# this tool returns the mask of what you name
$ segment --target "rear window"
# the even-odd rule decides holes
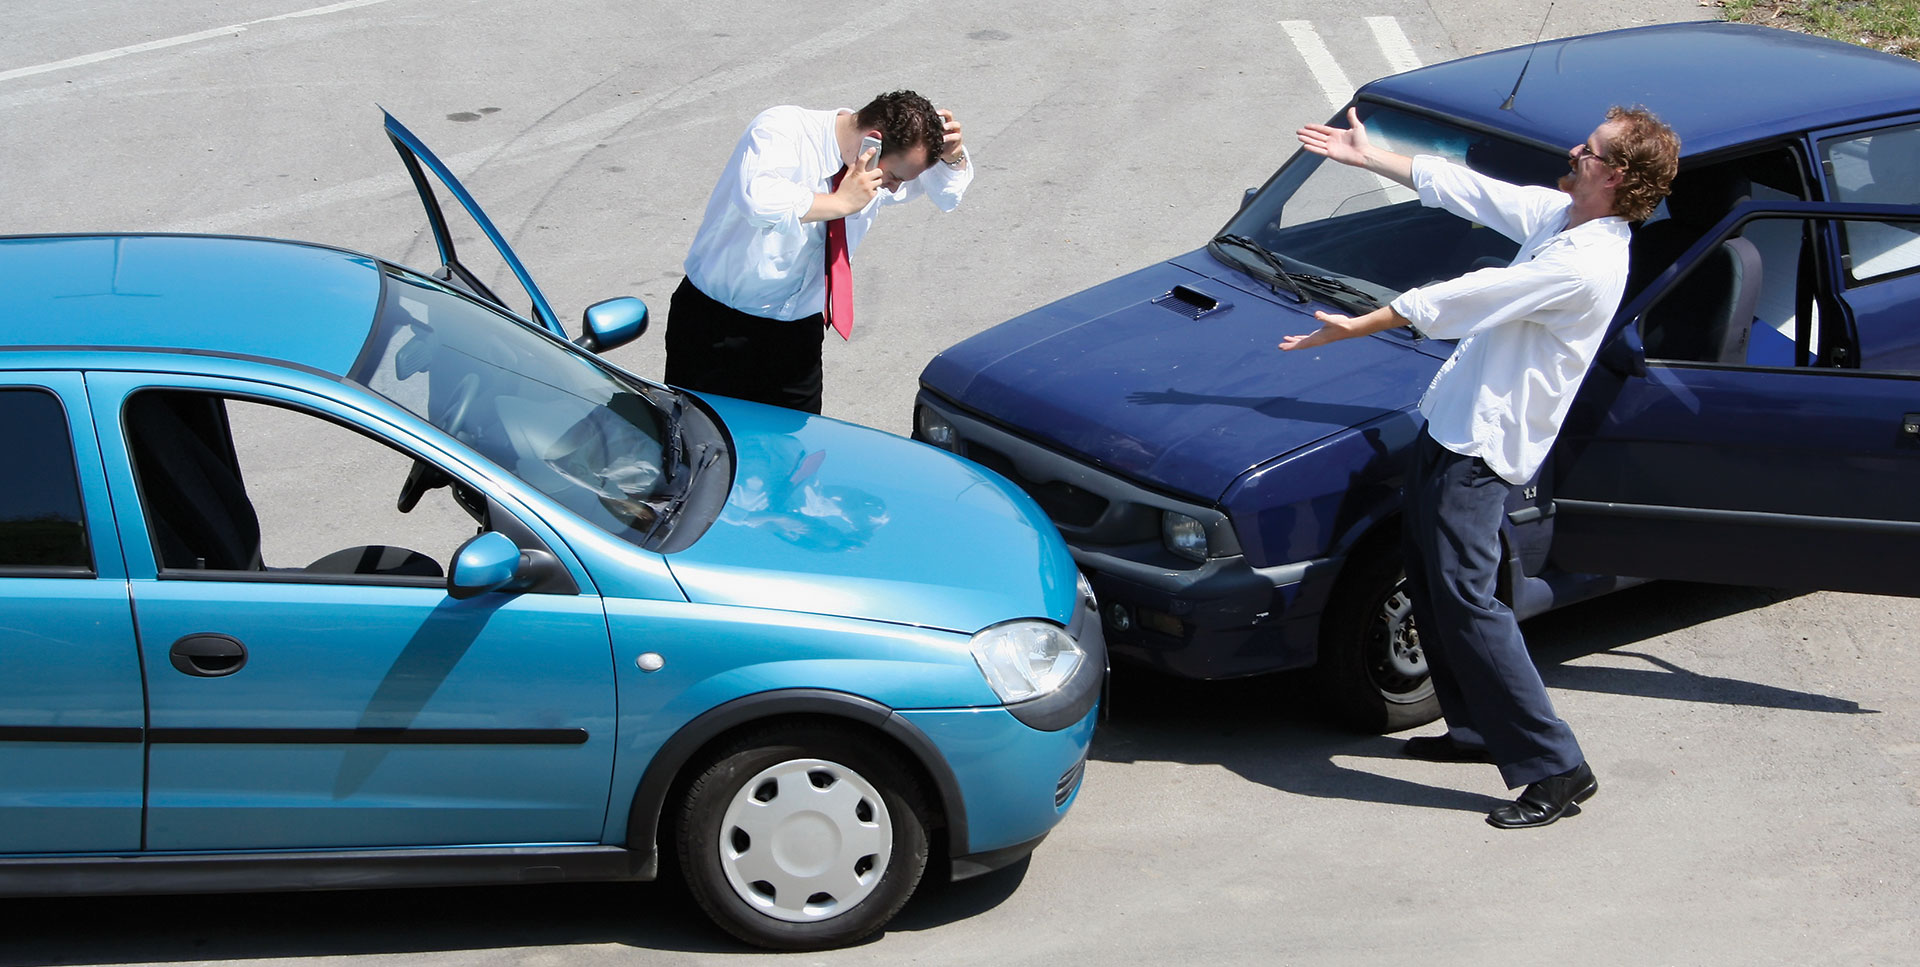
[[[18,569],[82,569],[90,574],[92,566],[84,523],[73,448],[64,409],[54,394],[38,389],[0,389],[0,573]]]

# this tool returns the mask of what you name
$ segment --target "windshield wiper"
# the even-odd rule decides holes
[[[1276,294],[1281,292],[1280,283],[1284,283],[1287,291],[1291,292],[1300,304],[1310,300],[1294,279],[1284,268],[1279,257],[1255,240],[1247,236],[1235,234],[1223,234],[1214,238],[1210,244],[1222,247],[1231,246],[1251,253],[1272,273],[1267,281]]]
[[[667,480],[672,481],[678,479],[680,468],[686,464],[682,434],[682,413],[683,405],[680,397],[676,394],[673,399],[671,410],[667,413],[667,438],[662,449],[671,455]]]
[[[1376,297],[1340,279],[1331,276],[1300,273],[1296,273],[1291,276],[1296,282],[1320,291],[1335,293],[1352,297],[1357,303],[1369,311],[1382,305]]]
[[[701,447],[701,458],[696,464],[682,460],[678,461],[684,465],[684,474],[676,474],[674,478],[682,480],[682,486],[661,503],[649,505],[654,507],[657,516],[642,539],[642,543],[651,543],[656,533],[671,519],[677,517],[680,509],[690,494],[694,477],[708,468],[717,460],[722,451],[717,447],[709,448],[709,444],[703,443]]]

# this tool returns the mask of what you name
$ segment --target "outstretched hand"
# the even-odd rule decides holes
[[[1284,351],[1290,351],[1323,345],[1352,335],[1346,329],[1352,322],[1352,318],[1343,314],[1315,311],[1315,318],[1322,323],[1321,328],[1310,334],[1292,335],[1284,337],[1277,347]]]
[[[1346,165],[1365,166],[1369,141],[1365,128],[1358,118],[1356,109],[1350,107],[1347,113],[1348,127],[1343,129],[1317,123],[1304,126],[1295,133],[1305,150]]]

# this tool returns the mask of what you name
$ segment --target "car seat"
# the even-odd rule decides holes
[[[162,569],[263,570],[257,513],[247,495],[232,444],[224,405],[220,398],[196,394],[147,392],[132,397],[126,407],[125,424],[139,487],[159,565]]]

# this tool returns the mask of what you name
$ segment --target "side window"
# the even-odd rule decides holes
[[[1880,285],[1837,293],[1820,281],[1833,275],[1825,268],[1828,231],[1857,237],[1880,222],[1857,219],[1815,219],[1761,216],[1745,222],[1698,259],[1641,314],[1639,325],[1648,360],[1768,367],[1812,366],[1887,373],[1920,374],[1920,327],[1909,309],[1920,275],[1905,283]]]
[[[1791,366],[1801,319],[1817,330],[1818,307],[1806,302],[1812,288],[1802,283],[1807,237],[1801,220],[1756,218],[1710,248],[1663,288],[1637,320],[1649,359],[1737,365]],[[1743,202],[1802,201],[1808,193],[1797,154],[1785,148],[1681,172],[1659,212],[1636,232],[1632,247],[1627,299],[1650,285]]]
[[[356,583],[441,584],[453,551],[474,532],[484,506],[461,485],[429,492],[406,514],[397,509],[396,500],[416,463],[410,455],[310,412],[253,400],[177,391],[145,391],[130,398],[124,419],[145,515],[162,574],[202,571],[249,572],[269,578]],[[436,469],[436,484],[447,479]]]
[[[1920,205],[1920,125],[1910,125],[1822,143],[1823,166],[1833,200],[1841,202],[1888,205]],[[1920,269],[1920,224],[1860,220],[1843,222],[1840,236],[1846,281],[1849,286],[1870,283]]]
[[[0,575],[16,569],[82,569],[90,576],[92,563],[84,520],[72,441],[64,408],[52,393],[36,389],[0,389],[0,498]]]

